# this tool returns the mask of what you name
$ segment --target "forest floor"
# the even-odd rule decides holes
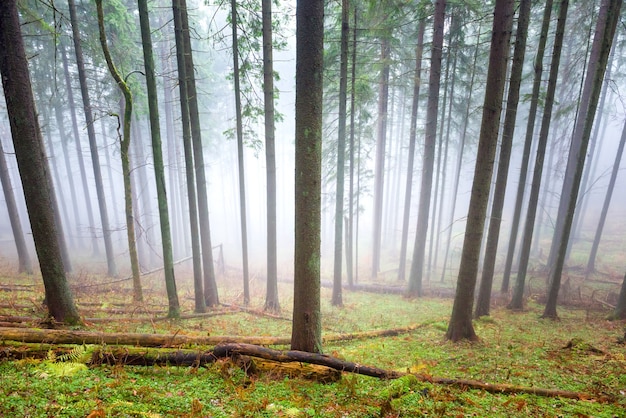
[[[201,367],[94,365],[87,367],[80,361],[97,347],[89,345],[75,345],[70,355],[60,358],[52,355],[42,359],[0,360],[0,417],[395,417],[439,416],[542,417],[626,417],[626,347],[623,342],[625,322],[606,320],[613,278],[603,287],[602,281],[571,287],[572,303],[559,307],[560,321],[539,319],[543,309],[532,289],[524,312],[507,311],[503,301],[495,301],[491,316],[473,322],[480,342],[454,344],[443,339],[452,305],[452,298],[437,297],[437,292],[420,299],[407,299],[399,295],[344,291],[344,307],[338,308],[330,306],[330,289],[322,289],[323,336],[415,326],[415,330],[394,336],[324,343],[324,353],[363,365],[439,378],[468,379],[489,383],[580,392],[582,400],[524,394],[496,394],[457,385],[447,385],[412,379],[385,380],[344,372],[339,382],[323,383],[278,373],[264,373],[250,377],[233,363],[221,361]],[[88,331],[170,334],[197,336],[269,336],[290,338],[292,302],[290,283],[280,283],[282,313],[274,317],[261,315],[265,290],[261,279],[253,277],[251,311],[235,309],[242,304],[240,277],[219,277],[220,300],[231,307],[227,310],[218,307],[220,315],[193,317],[192,286],[178,273],[180,301],[187,319],[167,320],[162,276],[158,273],[143,277],[145,302],[138,307],[131,304],[131,283],[126,281],[107,284],[111,278],[92,277],[82,271],[71,279],[77,303]],[[43,288],[40,278],[14,275],[9,266],[0,267],[0,322],[12,318],[15,324],[41,328],[45,313],[41,306]],[[24,344],[0,340],[0,353],[15,347],[52,347],[44,344]],[[208,351],[213,347],[181,347]],[[289,346],[272,346],[285,351]]]

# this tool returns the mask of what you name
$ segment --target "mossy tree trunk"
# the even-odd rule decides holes
[[[133,297],[134,301],[139,302],[143,301],[142,287],[141,286],[139,264],[136,243],[133,211],[132,194],[129,151],[131,136],[130,128],[131,130],[132,106],[133,106],[132,95],[129,87],[116,68],[113,62],[107,45],[106,34],[104,26],[104,15],[103,11],[102,0],[96,0],[100,44],[109,70],[124,98],[124,102],[123,131],[120,143],[120,149],[124,187],[125,205],[125,211],[127,234],[128,247],[131,266],[133,286]]]
[[[153,157],[160,225],[165,281],[169,307],[168,316],[175,318],[180,316],[180,309],[175,278],[169,213],[166,189],[166,183],[161,140],[158,101],[153,52],[149,17],[147,0],[138,0],[139,13],[147,87]]]
[[[22,37],[16,1],[8,0],[0,2],[0,50],[0,70],[15,152],[25,197],[34,240],[44,284],[46,299],[50,315],[58,321],[72,324],[80,322],[80,318],[67,281],[60,246],[57,237],[58,231],[54,214],[54,195],[42,137],[39,130],[28,65]]]

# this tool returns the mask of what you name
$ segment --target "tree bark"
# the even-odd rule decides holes
[[[561,199],[567,198],[568,202],[565,213],[559,213],[557,217],[564,217],[563,229],[555,231],[555,240],[559,242],[558,252],[550,274],[548,299],[542,316],[548,318],[558,318],[556,307],[564,263],[581,181],[587,149],[610,51],[620,13],[622,0],[603,0],[600,7],[593,44],[589,58],[587,74],[578,117],[573,136],[561,195]]]
[[[515,127],[526,44],[531,5],[531,0],[521,0],[519,10],[514,53],[511,71],[506,109],[495,188],[490,221],[478,297],[474,316],[477,318],[484,315],[489,315],[490,309],[490,302],[497,251],[505,197],[511,152]]]
[[[29,72],[21,31],[16,1],[8,0],[0,3],[0,46],[0,71],[18,166],[21,178],[34,240],[44,284],[49,313],[59,322],[78,323],[80,319],[66,277],[60,248],[57,237],[58,231],[53,212],[54,204],[54,191],[51,187],[50,175],[36,113]]]
[[[538,207],[538,202],[548,137],[551,121],[563,40],[569,2],[568,0],[562,0],[560,4],[559,17],[557,23],[548,83],[544,105],[542,120],[537,147],[533,176],[520,252],[519,264],[516,283],[512,298],[508,306],[509,309],[519,310],[523,309],[523,298],[525,287],[525,282],[529,259],[535,220]]]
[[[163,159],[158,100],[150,25],[147,0],[138,0],[139,13],[144,61],[146,76],[152,145],[153,160],[154,166],[159,213],[165,283],[168,297],[168,316],[173,318],[180,316],[180,309],[175,278],[169,213],[166,186],[165,172]]]
[[[467,219],[467,223],[454,304],[446,338],[453,341],[464,339],[473,340],[477,339],[472,323],[472,312],[475,286],[477,278],[481,243],[488,203],[494,161],[496,150],[503,96],[506,79],[509,44],[511,35],[514,9],[514,0],[496,0],[486,89],[473,183]]]
[[[433,41],[432,41],[428,99],[427,106],[424,149],[421,184],[416,235],[411,267],[407,295],[412,296],[421,296],[424,260],[430,208],[436,140],[437,121],[439,104],[439,93],[441,73],[441,65],[443,42],[443,35],[446,0],[437,0],[435,4]]]
[[[323,60],[324,8],[324,0],[298,0],[296,11],[296,83],[295,214],[294,285],[294,298],[291,349],[312,352],[321,352],[320,269],[321,185],[321,167]]]

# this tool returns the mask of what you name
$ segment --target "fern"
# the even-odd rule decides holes
[[[85,355],[88,355],[86,346],[76,346],[66,353],[58,355],[54,350],[49,350],[47,354],[47,359],[42,363],[43,369],[39,371],[39,378],[57,377],[55,378],[69,377],[82,370],[86,370],[88,366],[84,365]]]

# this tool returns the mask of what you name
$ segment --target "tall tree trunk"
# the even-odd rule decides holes
[[[379,81],[377,133],[374,181],[374,206],[373,235],[372,266],[371,277],[375,279],[380,269],[380,255],[381,249],[382,223],[384,187],[384,169],[387,130],[388,106],[389,91],[390,59],[391,47],[389,38],[383,35],[381,39],[381,52],[380,61],[382,64]]]
[[[479,255],[488,203],[490,184],[493,172],[493,162],[495,157],[504,90],[506,79],[508,55],[514,11],[514,0],[496,0],[486,89],[473,183],[467,219],[467,223],[455,298],[446,338],[453,341],[464,339],[473,340],[477,339],[472,323],[472,308],[479,261]]]
[[[168,317],[175,318],[180,316],[180,309],[176,285],[174,270],[171,233],[166,188],[166,183],[161,140],[157,89],[155,75],[153,51],[149,18],[147,0],[138,0],[139,13],[144,61],[146,76],[153,156],[160,224],[165,282],[168,299]]]
[[[603,206],[601,212],[593,243],[590,252],[586,269],[586,275],[589,275],[596,271],[595,264],[597,253],[605,224],[608,211],[612,197],[621,161],[626,140],[626,122],[623,128],[619,145],[617,150],[611,175]]]
[[[407,175],[405,189],[401,242],[400,257],[398,272],[398,281],[405,281],[406,269],[406,260],[411,203],[415,154],[417,131],[417,119],[419,104],[419,98],[421,83],[421,72],[425,24],[426,18],[420,17],[418,25],[418,34],[416,50],[415,52],[416,58],[412,104],[409,137],[409,144],[407,170]]]
[[[351,59],[351,81],[350,114],[350,137],[349,141],[350,145],[349,161],[349,205],[346,232],[346,260],[348,285],[352,288],[355,281],[355,271],[354,267],[355,253],[354,223],[355,211],[354,205],[355,201],[354,183],[355,177],[355,116],[356,108],[355,104],[356,98],[356,60],[357,38],[357,6],[355,3],[353,14],[352,48]]]
[[[80,319],[66,278],[61,251],[57,237],[58,231],[53,211],[55,206],[54,191],[51,187],[50,175],[41,134],[38,125],[27,60],[22,37],[16,1],[7,0],[0,3],[0,46],[0,71],[18,166],[21,178],[34,240],[44,284],[46,299],[50,315],[58,321],[73,324],[78,323]]]
[[[446,65],[444,75],[443,88],[443,96],[440,108],[440,118],[438,119],[439,127],[437,131],[438,138],[437,139],[436,162],[434,166],[434,186],[431,198],[430,223],[432,226],[429,231],[430,237],[428,240],[429,245],[428,252],[428,261],[426,265],[426,279],[429,283],[431,275],[434,251],[435,232],[438,232],[437,223],[440,186],[443,144],[444,140],[443,135],[446,117],[446,109],[448,105],[448,86],[450,78],[450,71],[451,59],[450,59],[453,30],[452,28],[455,24],[454,14],[450,14],[450,24],[451,28],[448,33],[449,36],[446,51]]]
[[[262,0],[263,61],[264,113],[265,140],[266,162],[267,202],[267,280],[265,310],[280,311],[277,280],[277,201],[275,139],[274,85],[273,54],[272,19],[271,0]]]
[[[562,272],[564,263],[582,176],[588,144],[598,103],[610,51],[620,12],[622,0],[603,0],[600,7],[593,44],[589,58],[587,74],[576,125],[570,149],[561,198],[568,198],[567,212],[557,214],[558,217],[564,217],[564,227],[562,231],[557,230],[554,237],[560,243],[554,266],[551,270],[548,297],[543,316],[547,318],[558,318],[556,307]]]
[[[590,194],[588,189],[589,179],[593,171],[594,173],[599,158],[593,156],[600,155],[599,151],[596,155],[596,148],[599,144],[599,135],[600,129],[606,125],[603,119],[607,93],[611,79],[611,69],[614,58],[615,52],[617,48],[612,48],[610,53],[600,99],[598,106],[598,114],[596,122],[594,124],[593,133],[590,139],[589,150],[587,158],[587,163],[583,175],[580,188],[582,192],[577,205],[580,209],[576,211],[573,223],[573,233],[570,240],[573,245],[573,241],[579,238],[583,222],[587,209]],[[567,259],[569,259],[569,252],[571,252],[572,245],[569,244]]]
[[[18,210],[13,191],[13,188],[1,140],[0,137],[0,179],[2,186],[10,222],[18,256],[18,272],[30,275],[33,273],[33,268],[20,219]]]
[[[196,187],[192,146],[188,96],[186,68],[184,56],[185,52],[180,0],[172,0],[175,34],[177,64],[181,110],[181,116],[185,162],[185,167],[189,207],[190,227],[194,281],[195,311],[201,313],[206,311],[206,304],[203,291],[202,262],[200,247],[200,240],[198,220],[198,207],[196,197]]]
[[[124,98],[123,133],[120,139],[120,150],[124,183],[125,207],[127,235],[132,275],[133,287],[133,298],[135,302],[139,302],[143,301],[143,295],[141,286],[139,265],[136,246],[134,220],[133,216],[132,191],[130,179],[131,172],[130,167],[129,149],[131,137],[132,97],[130,89],[116,68],[112,60],[107,44],[106,35],[104,25],[104,17],[102,4],[102,0],[96,0],[100,43],[109,71],[114,79]]]
[[[72,130],[75,143],[75,147],[80,170],[82,187],[83,187],[83,196],[85,200],[85,206],[88,218],[88,225],[91,241],[92,251],[93,255],[99,255],[100,250],[96,233],[96,229],[91,202],[90,194],[80,139],[76,113],[76,108],[70,76],[69,67],[66,50],[63,42],[60,42],[60,48],[62,61],[64,72],[64,80],[66,88],[68,101],[72,125]]]
[[[468,88],[469,91],[467,99],[467,105],[465,109],[465,113],[463,118],[462,133],[459,146],[455,170],[455,177],[452,195],[452,199],[450,211],[447,236],[446,240],[442,272],[440,282],[444,283],[447,268],[449,249],[451,243],[452,233],[452,227],[454,223],[454,216],[456,208],[456,203],[460,180],[463,156],[468,129],[474,83],[478,58],[479,47],[481,40],[481,26],[479,26],[474,54],[470,80]]]
[[[63,114],[59,97],[56,97],[54,101],[54,108],[57,127],[61,143],[67,181],[70,191],[70,196],[74,220],[74,231],[76,231],[76,238],[79,248],[83,247],[82,235],[80,233],[80,227],[81,223],[74,181],[74,176],[72,172],[72,165],[70,161],[68,146],[68,136],[66,135]],[[69,228],[71,224],[67,222]]]
[[[534,78],[526,130],[520,172],[510,235],[501,288],[501,293],[508,293],[511,273],[517,240],[526,186],[526,181],[532,146],[534,135],[534,130],[542,78],[544,54],[548,33],[553,5],[553,0],[546,0],[539,41],[537,48],[537,53],[534,64]]]
[[[109,221],[99,158],[98,148],[94,128],[94,123],[88,89],[82,50],[80,32],[75,2],[74,0],[68,0],[75,51],[82,97],[90,148],[98,201],[107,261],[108,275],[114,277],[118,274],[113,251]]]
[[[237,28],[238,20],[236,0],[231,0],[231,16],[233,60],[233,72],[235,103],[238,165],[240,212],[242,252],[243,281],[244,299],[244,305],[248,305],[250,300],[249,287],[248,256],[247,233],[247,218],[245,183],[244,158],[243,145],[243,128],[241,103],[239,58],[238,39]]]
[[[417,230],[407,292],[409,296],[421,296],[422,290],[423,269],[427,234],[432,186],[436,140],[440,80],[441,76],[441,66],[446,0],[437,0],[435,6],[433,42],[432,40],[428,100],[427,104],[426,125],[420,196],[418,210]]]
[[[452,78],[450,88],[450,99],[448,103],[448,114],[446,124],[446,132],[444,136],[445,140],[443,156],[443,165],[441,168],[441,191],[439,205],[439,213],[437,217],[436,235],[434,241],[433,268],[437,268],[438,262],[438,258],[440,247],[439,241],[442,234],[442,221],[444,213],[444,198],[446,197],[445,190],[448,158],[448,154],[450,139],[450,133],[453,117],[453,109],[456,79],[457,77],[457,62],[459,43],[457,38],[453,44],[451,38],[451,48],[454,55],[452,59]],[[459,30],[460,20],[458,17],[453,19],[451,31],[455,32]]]
[[[175,141],[174,112],[172,92],[173,87],[169,75],[171,68],[171,61],[169,57],[169,42],[162,47],[161,54],[162,65],[164,74],[162,79],[166,134],[168,168],[169,200],[169,206],[172,212],[172,216],[173,220],[172,224],[174,258],[188,255],[187,251],[190,247],[190,234],[182,233],[185,227],[184,218],[188,211],[183,194],[180,189],[184,183],[182,180],[182,170],[179,170],[180,166],[180,149],[179,142]]]
[[[199,116],[198,99],[195,78],[186,0],[180,0],[180,14],[182,26],[182,32],[184,43],[186,74],[187,79],[186,86],[187,90],[194,163],[196,182],[198,210],[203,266],[205,304],[210,307],[219,305],[219,298],[215,275],[213,260],[210,227],[206,177]]]
[[[296,11],[296,112],[295,199],[295,223],[294,280],[294,296],[291,349],[312,352],[321,352],[320,265],[321,189],[321,169],[323,62],[324,10],[324,0],[298,0]]]
[[[342,291],[342,256],[344,205],[344,186],[345,156],[346,140],[345,142],[347,111],[347,83],[348,59],[349,15],[349,4],[348,0],[342,0],[341,37],[340,57],[339,114],[338,118],[337,164],[335,222],[334,249],[334,263],[332,303],[333,306],[343,306]]]
[[[569,0],[561,0],[559,14],[555,36],[552,57],[543,113],[537,148],[531,188],[526,216],[526,221],[521,245],[518,272],[512,299],[508,306],[509,309],[519,310],[523,308],[523,299],[527,269],[530,256],[530,252],[540,190],[548,136],[552,115],[557,80],[568,8]]]
[[[587,277],[595,272],[596,268],[595,264],[598,250],[604,227],[608,211],[612,197],[623,153],[624,145],[626,141],[626,123],[625,123],[619,145],[617,151],[608,187],[606,193],[604,203],[600,215],[598,223],[588,260],[585,272],[586,276]]]
[[[478,297],[474,314],[477,318],[484,315],[489,315],[491,294],[501,222],[502,218],[510,159],[515,126],[526,44],[527,32],[529,23],[531,0],[521,0],[519,10],[514,53],[511,71],[506,109],[499,159],[495,189],[482,272]]]

